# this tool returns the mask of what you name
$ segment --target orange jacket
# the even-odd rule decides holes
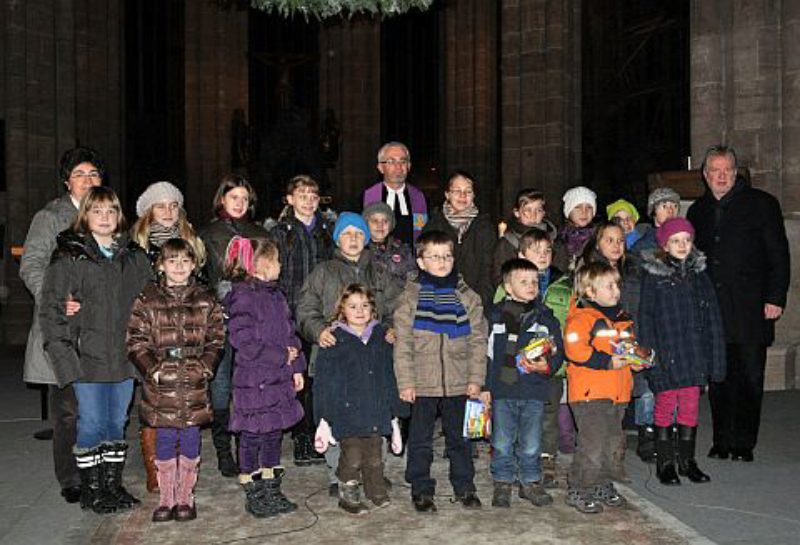
[[[576,402],[594,400],[610,400],[618,404],[630,402],[632,386],[632,374],[628,365],[619,369],[601,368],[606,361],[610,368],[608,358],[602,355],[613,355],[612,342],[633,338],[632,322],[627,315],[621,314],[619,320],[613,321],[588,304],[572,306],[568,314],[564,331],[564,344],[567,361],[568,402]]]

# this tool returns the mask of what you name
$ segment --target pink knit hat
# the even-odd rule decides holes
[[[656,233],[656,241],[661,248],[665,248],[668,240],[673,235],[683,232],[688,232],[694,239],[695,230],[691,223],[686,219],[682,217],[677,217],[673,218],[670,218],[657,228]]]

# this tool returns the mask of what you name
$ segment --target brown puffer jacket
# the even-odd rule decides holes
[[[205,424],[212,420],[212,411],[208,390],[208,384],[221,357],[225,335],[222,309],[211,292],[196,283],[178,287],[168,287],[162,282],[150,283],[136,299],[128,326],[127,337],[128,357],[143,375],[143,398],[140,407],[140,417],[148,426],[181,428]]]

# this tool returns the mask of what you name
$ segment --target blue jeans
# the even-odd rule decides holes
[[[655,401],[654,395],[645,376],[637,372],[634,377],[634,388],[633,392],[634,404],[634,421],[637,426],[653,425]]]
[[[544,408],[544,401],[524,399],[492,399],[492,442],[493,452],[490,467],[493,479],[497,481],[512,483],[516,480],[515,464],[518,468],[518,479],[521,484],[525,485],[540,481],[542,477],[540,456],[542,447],[542,435]]]
[[[230,403],[232,384],[233,350],[226,335],[223,354],[218,366],[214,377],[209,384],[211,393],[213,411],[228,410]]]
[[[78,411],[76,449],[89,449],[94,448],[105,442],[124,441],[124,430],[127,419],[128,408],[131,402],[133,393],[133,379],[127,379],[120,382],[106,383],[77,382],[72,385],[78,402]]]

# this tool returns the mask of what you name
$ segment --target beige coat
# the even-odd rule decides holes
[[[409,280],[397,303],[394,315],[394,323],[397,339],[394,346],[394,362],[398,391],[413,387],[417,396],[428,397],[451,397],[465,394],[468,382],[483,386],[487,365],[487,322],[484,316],[480,298],[460,277],[457,289],[458,298],[467,311],[471,330],[469,335],[452,339],[443,334],[412,329],[421,285],[414,279]]]

